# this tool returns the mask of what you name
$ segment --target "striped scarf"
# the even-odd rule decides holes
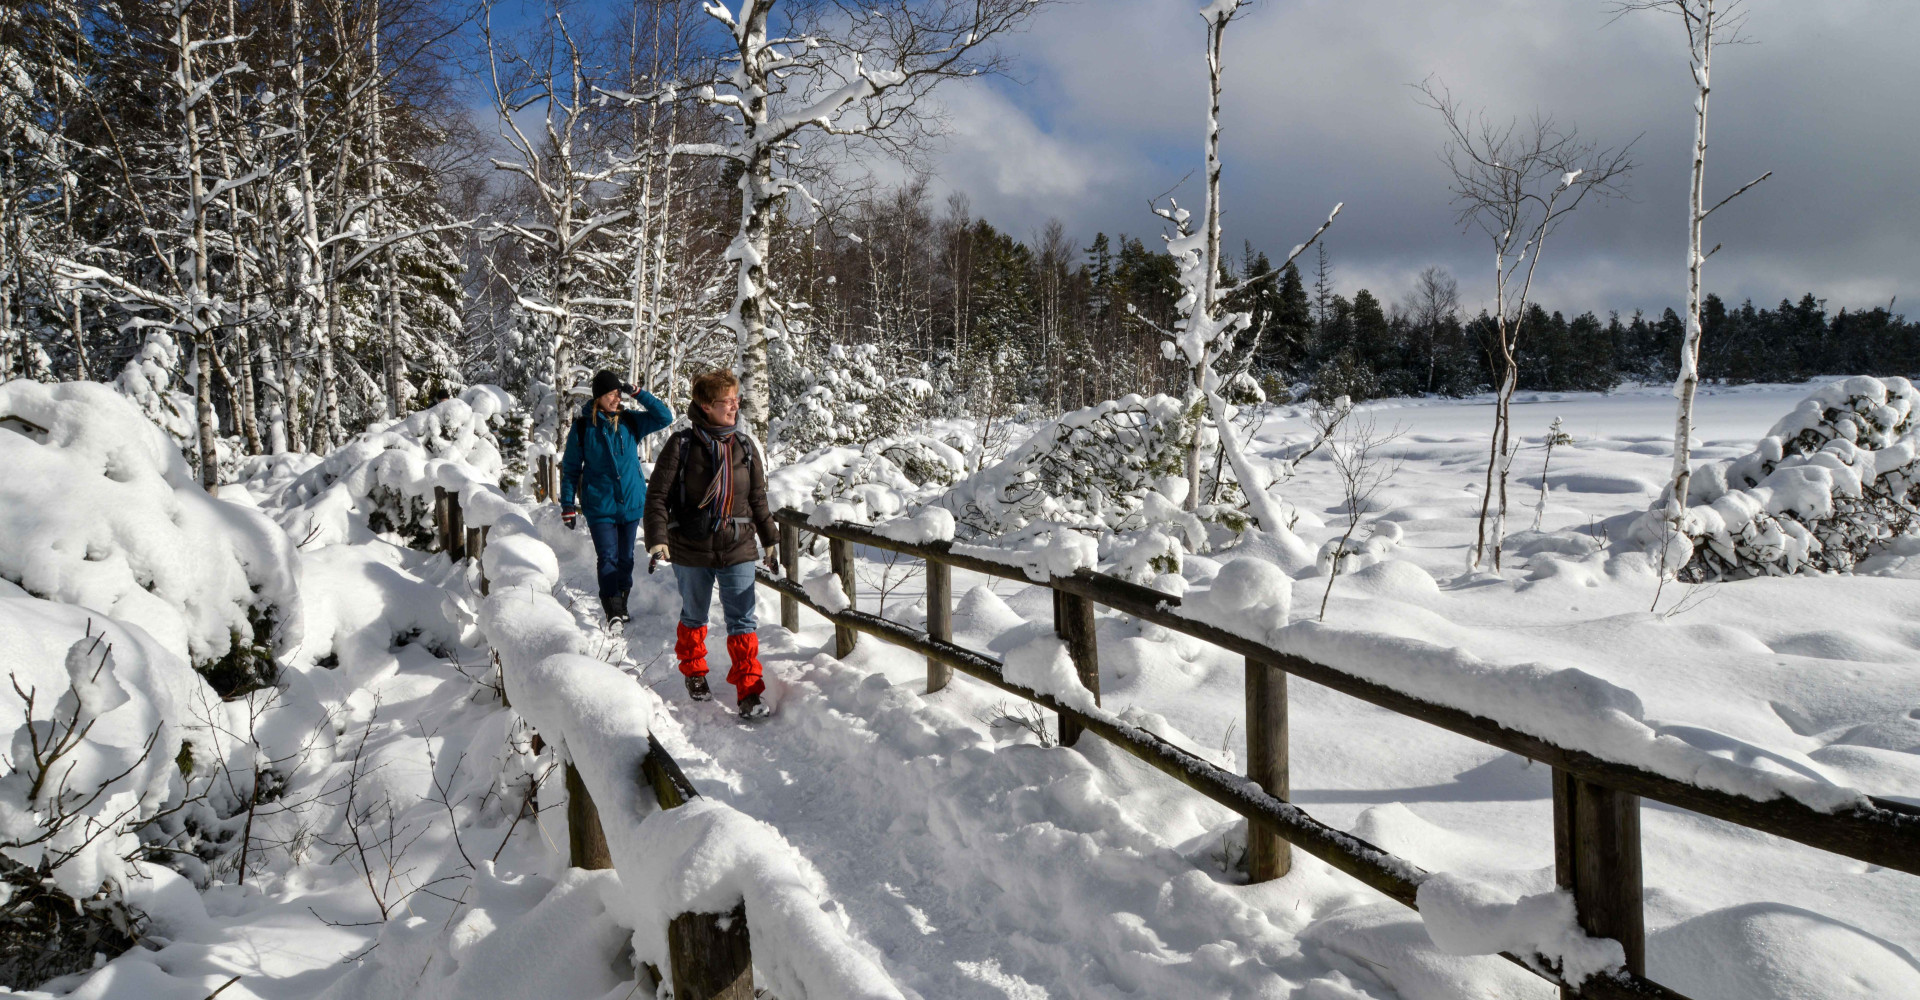
[[[732,454],[736,441],[737,424],[725,427],[716,427],[693,421],[693,431],[709,449],[713,473],[706,492],[700,500],[700,506],[706,514],[711,532],[717,534],[722,526],[731,523],[735,492],[734,473]]]

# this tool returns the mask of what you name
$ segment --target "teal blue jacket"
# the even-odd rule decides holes
[[[638,444],[643,437],[668,427],[675,418],[667,404],[642,389],[634,396],[643,409],[623,409],[613,414],[596,414],[590,400],[568,432],[561,464],[561,500],[563,507],[576,505],[590,523],[640,521],[644,516],[647,483],[638,456]]]

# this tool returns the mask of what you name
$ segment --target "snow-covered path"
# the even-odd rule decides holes
[[[576,616],[611,660],[627,659],[671,710],[660,735],[704,792],[772,825],[820,871],[850,929],[907,991],[926,997],[1274,996],[1287,998],[1553,996],[1545,984],[1499,961],[1439,955],[1416,916],[1296,851],[1294,873],[1280,882],[1248,887],[1227,863],[1243,835],[1237,818],[1090,737],[1071,753],[1045,747],[1003,717],[1022,707],[967,677],[926,696],[922,660],[866,637],[844,663],[829,656],[832,631],[806,611],[797,637],[776,626],[777,599],[761,594],[761,638],[778,716],[752,728],[736,723],[724,683],[716,705],[688,702],[670,655],[677,601],[668,571],[636,581],[634,622],[620,638],[600,633],[585,532],[557,539]],[[1910,706],[1912,653],[1852,654],[1859,643],[1895,650],[1912,585],[1873,578],[1752,581],[1698,611],[1647,615],[1646,596],[1599,573],[1544,580],[1546,561],[1497,588],[1452,582],[1474,499],[1462,484],[1481,455],[1480,408],[1427,401],[1386,401],[1373,409],[1414,432],[1399,445],[1408,466],[1385,499],[1386,517],[1407,526],[1401,575],[1443,582],[1395,589],[1363,572],[1335,589],[1334,619],[1461,645],[1491,657],[1577,664],[1631,686],[1674,728],[1763,755],[1814,755],[1815,765],[1883,794],[1911,794],[1906,753],[1818,749],[1852,726]],[[1650,964],[1655,978],[1705,997],[1722,988],[1777,993],[1780,983],[1710,972],[1710,957],[1810,942],[1801,969],[1822,984],[1853,972],[1882,983],[1920,982],[1909,917],[1912,881],[1655,804],[1645,810]],[[1297,680],[1292,688],[1295,799],[1321,817],[1433,870],[1457,871],[1522,894],[1552,886],[1550,795],[1545,768]],[[1107,706],[1237,771],[1242,670],[1238,659],[1204,644],[1104,613],[1098,625]],[[1553,461],[1548,528],[1643,507],[1660,477],[1670,400],[1649,392],[1535,400],[1585,433]],[[1045,590],[955,574],[955,636],[968,647],[1002,652],[1051,627]],[[1801,394],[1797,386],[1725,391],[1702,410],[1707,449],[1738,449]],[[1316,538],[1326,533],[1327,472],[1313,466],[1288,487]],[[920,624],[918,581],[910,578],[886,599],[886,617]],[[1796,636],[1810,628],[1842,631],[1858,641],[1803,659]],[[874,611],[881,564],[862,559],[862,606]],[[1276,420],[1260,438],[1262,451],[1283,448],[1290,427]],[[1797,612],[1813,594],[1833,604],[1819,621]],[[1848,660],[1852,684],[1832,685],[1833,660]],[[1818,723],[1775,732],[1797,713],[1818,715]],[[1522,464],[1522,511],[1535,501]],[[711,663],[724,676],[724,652],[716,637]],[[1320,582],[1298,583],[1318,602]],[[1201,577],[1212,561],[1189,556]]]
[[[947,691],[924,697],[924,660],[866,637],[845,663],[830,656],[831,629],[817,619],[796,636],[763,623],[762,648],[777,715],[763,723],[743,726],[729,710],[731,689],[716,683],[716,703],[689,702],[670,654],[678,602],[665,572],[639,581],[633,597],[636,619],[618,639],[601,631],[583,551],[566,560],[566,589],[583,628],[595,631],[611,659],[626,653],[641,677],[666,699],[673,718],[655,731],[701,790],[773,826],[822,873],[855,938],[871,946],[899,985],[917,996],[986,1000],[1117,996],[1290,997],[1311,984],[1309,996],[1350,997],[1346,954],[1406,948],[1385,938],[1418,930],[1417,918],[1303,854],[1285,885],[1245,886],[1223,861],[1238,845],[1237,818],[1093,737],[1070,753],[1034,745],[1028,733],[984,723],[1007,709],[998,693],[959,677]],[[957,627],[977,645],[1033,627],[1003,603],[978,593],[960,603]],[[1496,960],[1449,959],[1440,981],[1498,983],[1513,996],[1551,995],[1538,981]],[[1342,910],[1369,914],[1342,949],[1320,947],[1300,934],[1320,917]],[[762,621],[777,617],[777,600],[762,594]],[[710,662],[716,679],[725,673],[717,642]],[[1167,731],[1166,721],[1139,712],[1135,717]]]

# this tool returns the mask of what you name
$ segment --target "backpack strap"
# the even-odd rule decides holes
[[[685,485],[686,479],[686,463],[693,434],[692,430],[684,430],[674,435],[669,442],[669,448],[677,444],[678,450],[674,481],[670,487],[670,496],[668,504],[669,528],[678,528],[687,510]]]

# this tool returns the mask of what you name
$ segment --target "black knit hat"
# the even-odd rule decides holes
[[[608,370],[601,370],[594,375],[591,385],[591,395],[596,398],[621,388],[623,380],[613,372]]]

